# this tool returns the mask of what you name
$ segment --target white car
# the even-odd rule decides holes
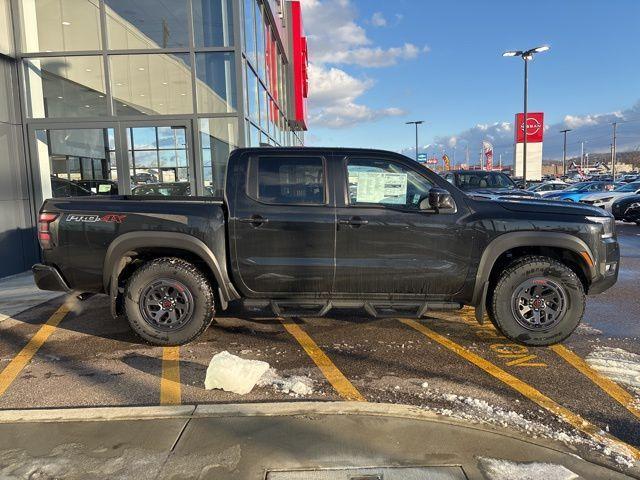
[[[584,197],[579,202],[602,208],[611,213],[612,209],[612,205],[614,201],[624,197],[636,194],[640,194],[640,181],[625,184],[611,191],[592,194]]]
[[[537,193],[544,197],[545,196],[552,193],[566,189],[569,185],[569,184],[559,180],[553,180],[534,185],[528,188],[527,190]]]

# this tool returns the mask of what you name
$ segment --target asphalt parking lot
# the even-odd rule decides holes
[[[478,325],[470,309],[444,314],[435,313],[419,322],[406,319],[374,319],[347,313],[327,318],[255,318],[239,313],[225,315],[195,343],[179,348],[158,348],[141,343],[123,319],[111,319],[107,297],[95,296],[82,303],[66,303],[62,296],[0,323],[0,409],[32,409],[36,408],[314,400],[349,400],[416,405],[448,416],[513,428],[533,436],[565,441],[586,457],[596,451],[609,455],[611,463],[623,468],[631,457],[640,455],[640,392],[628,383],[613,382],[605,369],[591,368],[601,355],[604,367],[608,367],[606,354],[624,351],[629,371],[640,367],[634,360],[640,353],[640,299],[637,292],[637,279],[640,274],[640,226],[618,225],[622,251],[622,268],[618,284],[606,294],[590,298],[583,324],[563,346],[535,348],[516,345],[500,335],[490,324]],[[204,388],[205,371],[212,355],[225,350],[242,358],[266,361],[272,366],[271,380],[257,386],[245,396]],[[290,391],[290,379],[301,379],[311,388],[301,395]]]

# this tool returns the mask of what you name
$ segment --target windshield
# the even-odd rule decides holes
[[[588,185],[590,184],[586,182],[582,182],[573,185],[564,190],[565,192],[574,191],[579,191],[581,190]]]
[[[469,171],[467,172],[459,172],[457,186],[463,190],[469,190],[487,188],[500,188],[515,189],[516,186],[512,180],[504,174],[497,172],[477,172]]]
[[[619,192],[634,192],[639,189],[640,189],[640,182],[636,182],[632,183],[626,184],[616,188],[614,191]]]

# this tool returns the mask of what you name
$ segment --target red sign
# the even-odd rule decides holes
[[[544,125],[544,114],[541,112],[534,112],[530,113],[527,113],[527,143],[539,143],[543,141]],[[516,132],[516,143],[524,143],[524,134],[523,136],[524,128],[523,124],[524,117],[524,113],[517,113],[516,118],[515,125],[517,125]]]
[[[433,157],[426,160],[426,164],[434,165],[438,164],[438,159]]]
[[[293,85],[294,95],[293,102],[295,115],[294,116],[294,122],[299,129],[307,130],[307,106],[306,102],[308,95],[308,61],[307,42],[303,32],[303,27],[300,1],[291,1],[289,3],[291,10],[291,18],[292,26],[291,30],[292,40],[292,52],[294,79]]]

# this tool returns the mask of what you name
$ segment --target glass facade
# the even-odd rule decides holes
[[[26,0],[16,3],[20,41],[16,49],[24,90],[24,114],[29,134],[28,147],[43,199],[63,192],[72,195],[88,191],[94,194],[114,193],[144,195],[222,195],[228,154],[240,146],[302,145],[302,132],[294,132],[289,126],[287,73],[289,68],[283,12],[271,12],[271,2],[254,0]]]

